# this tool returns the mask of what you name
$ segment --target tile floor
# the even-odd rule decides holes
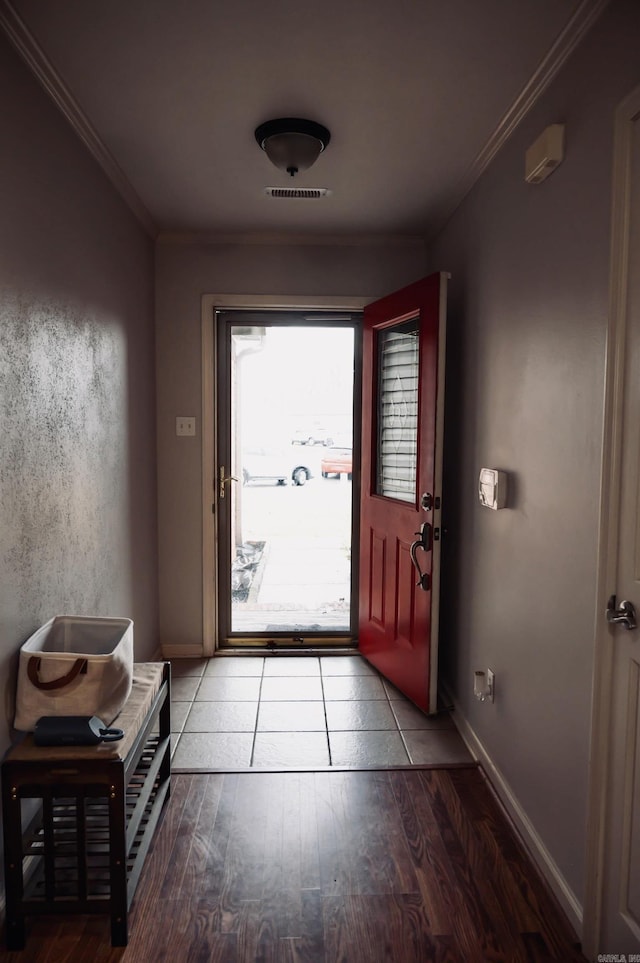
[[[172,694],[173,768],[177,771],[203,771],[253,768],[277,770],[331,767],[362,768],[382,766],[471,763],[472,759],[447,712],[430,718],[421,712],[358,655],[292,656],[280,654],[263,656],[228,656],[207,660],[173,660],[172,665]]]

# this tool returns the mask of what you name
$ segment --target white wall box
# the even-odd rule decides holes
[[[479,475],[478,488],[479,501],[482,506],[496,510],[506,507],[507,493],[507,473],[496,469],[486,468],[482,468]]]

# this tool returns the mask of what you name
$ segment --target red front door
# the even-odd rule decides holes
[[[436,712],[439,572],[441,525],[446,274],[434,274],[368,306],[364,311],[363,352],[359,644],[360,652],[400,690],[426,712]]]

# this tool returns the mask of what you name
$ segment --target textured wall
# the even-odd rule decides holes
[[[614,109],[640,80],[637,39],[640,35],[640,5],[623,0],[614,2],[456,214],[430,255],[433,265],[452,271],[448,384],[445,504],[449,535],[445,543],[442,670],[468,719],[579,901],[584,897],[586,801],[588,769],[604,374],[608,304],[610,211]],[[524,183],[524,154],[548,123],[566,122],[566,160],[543,185]],[[509,509],[494,513],[478,505],[477,480],[481,466],[502,468],[509,473]],[[473,696],[473,670],[490,667],[496,672],[496,704],[478,703]]]
[[[148,658],[157,647],[157,565],[155,507],[155,427],[152,245],[68,126],[4,40],[0,37],[0,372],[0,667],[4,688],[5,711],[0,714],[0,751],[6,746],[15,682],[14,669],[18,648],[37,626],[57,613],[132,616],[137,658]]]
[[[104,611],[117,572],[124,525],[122,519],[115,546],[108,530],[117,511],[118,491],[112,480],[126,474],[127,454],[119,420],[127,400],[124,375],[124,340],[116,327],[103,329],[95,318],[87,319],[81,308],[57,302],[25,306],[9,296],[3,303],[3,321],[0,332],[3,450],[0,477],[3,493],[3,550],[9,566],[9,582],[16,605],[24,612],[43,605],[81,606],[84,611]]]

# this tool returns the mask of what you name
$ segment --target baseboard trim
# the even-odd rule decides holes
[[[162,658],[166,659],[179,659],[204,658],[204,649],[202,644],[163,644],[161,647]]]
[[[448,704],[454,707],[453,720],[474,759],[480,764],[490,784],[514,825],[527,851],[549,886],[577,935],[581,938],[583,925],[583,908],[552,857],[521,804],[502,773],[492,760],[488,752],[465,716],[457,700],[446,685],[441,687]]]

